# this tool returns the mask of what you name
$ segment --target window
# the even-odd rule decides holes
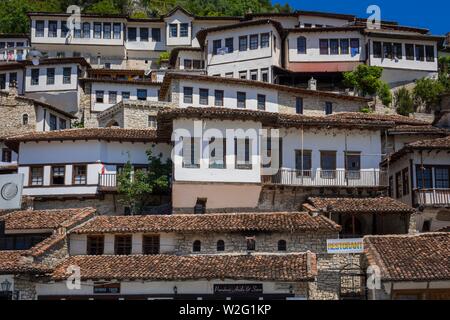
[[[96,91],[96,103],[104,103],[104,91]]]
[[[278,251],[286,251],[287,249],[287,245],[285,240],[279,240],[278,243]]]
[[[90,38],[90,23],[88,22],[84,22],[83,25],[83,38]]]
[[[258,36],[257,34],[255,35],[250,35],[250,50],[253,50],[258,49]]]
[[[155,116],[148,116],[148,127],[153,128],[157,128],[157,117]]]
[[[270,35],[269,33],[263,33],[262,35],[261,33],[260,43],[260,47],[263,48],[269,47],[269,43]]]
[[[12,154],[11,150],[7,148],[3,148],[2,151],[2,162],[11,162],[12,160]]]
[[[115,238],[115,254],[118,255],[129,255],[131,254],[132,244],[132,236],[130,235],[116,235]]]
[[[385,43],[387,42],[383,43],[383,52],[384,58],[389,59],[393,59],[393,50],[392,43]]]
[[[329,179],[333,179],[335,178],[336,162],[336,151],[322,151],[320,152],[321,156],[321,178]]]
[[[188,28],[189,24],[187,23],[181,23],[180,26],[180,37],[188,37]]]
[[[427,46],[425,47],[426,55],[426,61],[429,62],[433,62],[435,61],[435,57],[434,46]]]
[[[193,246],[192,251],[195,252],[200,252],[201,250],[201,242],[200,240],[196,240],[193,242]]]
[[[358,38],[355,38],[350,40],[351,54],[352,58],[360,53],[360,42]]]
[[[93,236],[87,236],[87,255],[102,255],[104,251],[104,236],[102,235],[95,235]]]
[[[239,51],[246,51],[248,47],[248,37],[246,36],[240,36],[239,39]]]
[[[31,72],[31,85],[39,85],[39,69],[32,69]]]
[[[306,44],[306,38],[304,37],[298,37],[297,40],[297,53],[300,54],[305,54],[307,53]]]
[[[28,125],[29,119],[29,118],[28,114],[23,114],[22,117],[22,125]]]
[[[320,54],[323,55],[327,55],[329,54],[328,45],[328,39],[321,39],[319,40]]]
[[[424,61],[425,53],[425,47],[422,45],[417,45],[415,46],[416,54],[416,61]]]
[[[129,100],[130,98],[130,92],[123,92],[121,93],[122,97],[122,100]]]
[[[374,58],[382,58],[382,46],[381,42],[373,42],[373,54]]]
[[[247,251],[255,251],[256,249],[256,241],[255,237],[246,237],[246,241]]]
[[[152,41],[155,42],[160,42],[161,40],[161,29],[159,28],[153,28],[151,29],[152,35]]]
[[[226,38],[225,41],[225,46],[227,49],[227,53],[232,53],[234,50],[234,38]]]
[[[250,170],[252,169],[251,158],[251,149],[250,151],[251,145],[250,140],[248,137],[244,139],[239,139],[235,138],[235,167],[236,169],[245,170]]]
[[[398,198],[402,197],[402,185],[401,172],[397,172],[395,176],[396,180],[396,198]]]
[[[48,24],[48,37],[57,37],[57,21],[49,21]]]
[[[121,23],[114,23],[113,26],[113,38],[116,39],[121,39]]]
[[[55,68],[47,68],[47,85],[54,85],[55,83]]]
[[[435,170],[435,188],[440,189],[448,189],[450,186],[450,168],[444,167],[435,167],[434,172]]]
[[[94,38],[97,39],[101,39],[102,25],[101,23],[95,22],[94,23]]]
[[[312,151],[310,150],[299,150],[295,150],[295,164],[297,172],[297,175],[310,176],[311,176],[312,164]],[[303,152],[303,157],[302,155]]]
[[[215,98],[214,106],[223,106],[224,104],[224,91],[222,90],[215,90],[214,94]]]
[[[0,89],[4,90],[5,88],[6,90],[6,74],[0,74]]]
[[[143,238],[143,246],[142,250],[143,254],[148,255],[155,255],[160,253],[160,236],[158,235],[144,235]]]
[[[414,52],[414,45],[412,44],[405,44],[405,48],[406,58],[408,60],[414,60],[415,57]]]
[[[403,53],[402,44],[400,43],[394,43],[393,46],[394,53],[394,57],[399,60],[401,60],[403,57]]]
[[[183,142],[182,140],[183,145],[182,148],[183,164],[183,168],[199,168],[200,166],[199,151],[200,153],[200,142],[198,138],[192,137],[183,137]]]
[[[250,80],[252,80],[257,81],[258,79],[258,70],[254,69],[256,70],[250,70]]]
[[[360,171],[361,169],[361,153],[359,152],[346,152],[345,155],[345,161],[346,159],[345,167],[347,171],[346,174],[346,178],[349,179],[360,179],[361,177]]]
[[[304,26],[306,28],[312,28],[312,24],[310,23],[305,23]]]
[[[333,110],[333,104],[330,102],[325,102],[325,114],[328,115],[332,114]]]
[[[246,106],[246,93],[244,92],[237,92],[237,107],[240,108],[245,108]]]
[[[67,121],[65,119],[59,118],[59,129],[62,130],[67,128]]]
[[[111,24],[109,23],[103,23],[103,38],[106,39],[111,39]]]
[[[57,58],[64,58],[65,56],[65,52],[57,52],[56,55]]]
[[[71,82],[71,67],[67,67],[63,68],[63,84],[70,84]]]
[[[197,198],[196,205],[195,203],[194,210],[194,214],[205,214],[206,210],[206,206],[207,198]]]
[[[347,39],[340,39],[340,54],[344,55],[349,54],[349,40]]]
[[[244,81],[247,77],[247,71],[239,71],[239,77],[240,79],[244,79]]]
[[[258,110],[265,110],[266,108],[266,96],[262,94],[258,94],[257,97],[257,106]]]
[[[82,31],[81,29],[77,29],[74,27],[75,28],[74,31],[74,38],[81,38],[82,36]]]
[[[203,61],[199,60],[193,60],[193,69],[200,69],[204,68],[202,66]]]
[[[134,27],[128,27],[128,39],[126,40],[131,41],[133,42],[136,41],[137,31],[138,30]]]
[[[176,24],[169,24],[169,37],[173,38],[174,37],[178,37],[178,25]]]
[[[303,98],[301,97],[296,97],[296,113],[299,114],[303,114]]]
[[[37,37],[44,37],[44,21],[40,20],[38,21],[36,21],[36,28],[35,26],[36,30],[35,35]]]
[[[184,69],[192,69],[192,60],[190,59],[184,59]]]
[[[433,188],[432,173],[432,168],[427,166],[422,167],[418,165],[416,168],[417,178],[417,183],[418,189],[429,189]]]
[[[338,55],[339,53],[339,40],[337,39],[330,39],[330,54],[333,55]]]
[[[389,184],[388,195],[389,197],[393,197],[394,195],[394,180],[393,176],[390,176],[389,179]]]
[[[218,51],[218,49],[222,47],[222,40],[220,39],[216,40],[213,40],[213,55],[217,55]]]
[[[51,172],[52,172],[51,183],[53,185],[64,185],[65,183],[65,166],[53,166]]]
[[[147,99],[147,90],[145,89],[137,89],[137,99],[142,101],[146,101]]]
[[[108,96],[109,100],[109,104],[116,104],[117,102],[117,92],[115,91],[109,91]]]
[[[216,246],[218,252],[226,251],[225,250],[225,244],[223,240],[218,240]]]
[[[222,169],[226,168],[226,139],[220,138],[211,137],[208,144],[209,160],[209,168],[218,169]]]
[[[85,185],[87,182],[87,166],[85,165],[74,165],[73,168],[73,184],[76,185]]]
[[[207,89],[201,89],[203,88],[199,89],[199,104],[202,105],[207,105],[209,104],[208,100],[209,94],[209,90]]]
[[[148,42],[149,38],[149,29],[147,28],[140,28],[140,41],[144,42]]]
[[[30,170],[31,171],[30,176],[30,184],[33,186],[39,186],[43,185],[43,167],[31,167]]]
[[[233,72],[227,72],[226,74],[225,72],[225,77],[232,78],[233,78],[234,74]]]
[[[193,88],[191,87],[184,87],[183,90],[183,102],[189,104],[193,103]]]
[[[409,170],[410,169],[406,168],[402,170],[402,178],[403,194],[404,196],[409,194]]]
[[[12,84],[17,84],[17,72],[13,72],[9,73],[9,77],[10,87],[11,85]]]
[[[57,117],[55,115],[51,114],[50,113],[49,120],[49,126],[51,131],[57,130]]]
[[[266,68],[262,69],[261,70],[261,81],[266,82],[270,81],[269,80],[269,70]]]

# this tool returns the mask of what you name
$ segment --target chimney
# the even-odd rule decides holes
[[[316,91],[317,89],[317,80],[312,77],[308,82],[308,88],[309,90],[313,90]]]
[[[9,96],[18,96],[17,82],[16,81],[12,81],[11,83],[10,81],[9,88]]]

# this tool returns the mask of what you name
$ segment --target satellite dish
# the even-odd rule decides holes
[[[37,50],[31,50],[28,54],[27,56],[27,60],[30,60],[34,66],[35,66],[39,65],[40,61],[40,58],[43,56],[41,52]]]

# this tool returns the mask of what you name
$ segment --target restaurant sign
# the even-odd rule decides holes
[[[355,239],[327,239],[327,253],[332,254],[345,254],[358,253],[362,253],[364,252],[364,248],[363,239],[361,238],[357,238]]]
[[[262,294],[263,292],[263,285],[261,284],[214,284],[214,294]]]

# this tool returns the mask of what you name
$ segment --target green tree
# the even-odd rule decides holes
[[[413,97],[410,91],[403,87],[394,93],[394,101],[396,110],[398,114],[406,116],[414,112],[414,102]]]
[[[416,85],[413,91],[416,104],[416,110],[420,106],[424,106],[426,112],[429,112],[439,105],[440,101],[440,95],[445,91],[444,85],[438,80],[427,78],[421,78],[423,79],[417,80]]]
[[[151,195],[159,195],[168,193],[170,189],[170,180],[172,168],[172,164],[170,160],[164,163],[162,161],[161,156],[153,156],[151,150],[147,150],[148,164],[147,170],[136,170],[134,171],[130,161],[126,163],[121,173],[117,174],[117,189],[120,197],[119,202],[124,205],[130,207],[132,214],[139,214],[143,212],[144,207],[150,203],[151,199]]]
[[[123,13],[120,7],[118,7],[114,0],[103,0],[98,2],[97,2],[86,8],[84,12],[88,13],[103,14],[119,14]]]
[[[382,102],[385,106],[389,106],[391,104],[392,100],[392,94],[389,87],[387,83],[383,82],[381,82],[377,94],[380,98]]]
[[[357,67],[356,70],[349,72],[345,72],[343,76],[344,78],[344,84],[348,87],[356,89],[362,96],[373,95],[377,93],[382,83],[380,79],[384,68],[374,66],[370,66],[363,64]]]

